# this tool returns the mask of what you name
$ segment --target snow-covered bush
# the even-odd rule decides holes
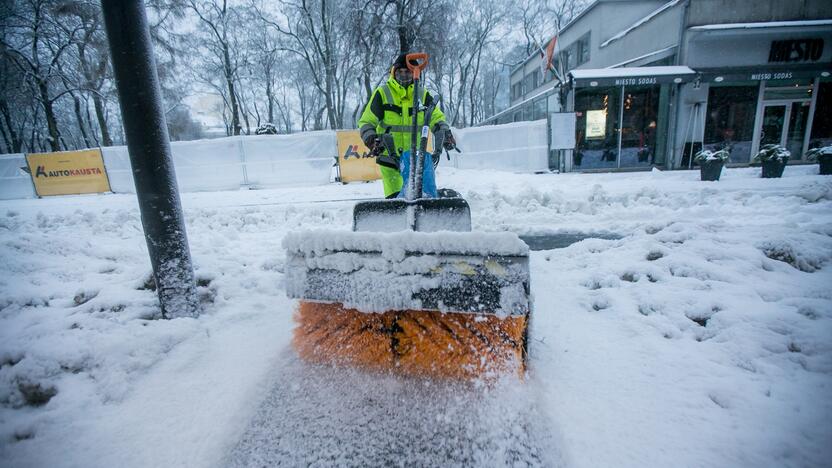
[[[712,150],[708,149],[703,149],[696,154],[694,158],[697,162],[701,164],[705,162],[714,161],[719,161],[724,162],[728,160],[730,153],[727,149]]]
[[[277,129],[274,124],[270,123],[262,123],[255,131],[255,135],[274,135],[278,134]]]
[[[817,161],[821,158],[827,158],[832,157],[832,145],[823,147],[815,148],[808,150],[806,154],[807,160],[813,162]]]
[[[782,146],[774,144],[763,145],[754,158],[754,162],[776,161],[782,163],[784,163],[788,161],[791,155],[789,151]]]

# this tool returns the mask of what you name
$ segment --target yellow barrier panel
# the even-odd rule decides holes
[[[61,195],[107,192],[111,191],[100,148],[87,150],[46,153],[38,153],[26,154],[27,164],[38,196]]]
[[[347,131],[337,131],[336,135],[338,151],[338,159],[341,181],[343,182],[366,181],[381,179],[380,171],[374,157],[370,154],[369,150],[364,144],[360,137],[360,133],[357,129]]]
[[[375,157],[371,156],[369,150],[364,144],[360,137],[360,132],[357,130],[340,130],[336,132],[338,152],[338,159],[341,181],[343,182],[366,181],[377,180],[381,178],[380,171],[375,161]],[[433,136],[431,132],[428,139],[427,150],[432,152],[433,146]]]

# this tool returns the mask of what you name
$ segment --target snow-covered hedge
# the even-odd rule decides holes
[[[808,151],[806,155],[808,161],[816,161],[823,157],[824,158],[832,157],[832,145],[818,148],[814,148]]]
[[[774,144],[763,145],[754,158],[754,162],[777,161],[781,163],[784,163],[788,161],[791,155],[790,151],[782,146]]]
[[[698,162],[701,163],[708,161],[720,161],[724,162],[728,160],[730,153],[727,149],[714,150],[704,149],[697,153],[694,159]]]

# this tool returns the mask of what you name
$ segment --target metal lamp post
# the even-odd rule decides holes
[[[163,316],[169,318],[199,316],[199,308],[193,271],[172,159],[166,121],[161,102],[161,94],[143,0],[102,0],[102,8],[111,55],[126,139],[141,213],[141,217]]]

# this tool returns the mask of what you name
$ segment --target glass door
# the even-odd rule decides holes
[[[784,133],[786,122],[787,105],[783,104],[775,104],[773,105],[765,105],[763,110],[762,127],[760,135],[760,147],[767,144],[772,144],[783,145]]]

